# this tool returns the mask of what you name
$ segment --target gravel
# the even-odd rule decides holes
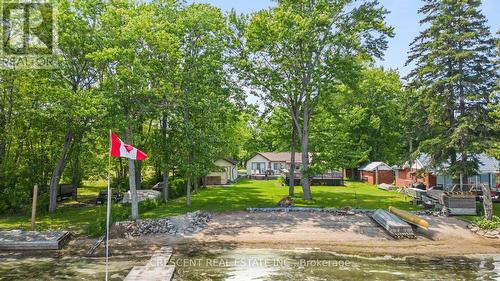
[[[204,229],[212,218],[212,214],[205,212],[197,211],[174,217],[155,219],[145,219],[134,221],[130,221],[118,222],[113,226],[114,230],[114,236],[118,236],[127,238],[158,234],[167,234],[177,236],[187,236],[200,231]]]

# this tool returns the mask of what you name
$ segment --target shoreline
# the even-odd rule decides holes
[[[424,216],[430,223],[430,229],[414,229],[418,239],[394,239],[365,214],[342,216],[326,213],[295,212],[291,213],[252,213],[239,211],[216,214],[203,230],[188,236],[177,236],[162,234],[141,236],[129,239],[124,238],[110,239],[110,247],[113,254],[119,256],[142,255],[146,256],[163,246],[169,246],[178,251],[240,249],[270,249],[274,250],[328,252],[343,255],[371,257],[416,258],[420,260],[445,259],[458,259],[500,255],[500,239],[490,239],[478,235],[467,229],[467,223],[453,217],[440,217]],[[62,250],[51,252],[48,256],[46,252],[0,252],[0,257],[6,256],[17,257],[49,256],[56,257],[76,256],[85,257],[87,251],[96,239],[78,238],[73,240]],[[97,257],[104,255],[104,248],[102,244],[96,253]]]

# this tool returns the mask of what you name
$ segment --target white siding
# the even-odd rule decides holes
[[[247,161],[246,165],[247,171],[247,175],[259,174],[260,172],[264,173],[264,172],[267,168],[268,170],[269,162],[266,158],[259,154],[257,154],[249,160]],[[263,168],[259,169],[262,171],[257,171],[257,169],[255,169],[255,166],[262,166],[263,164]],[[257,164],[258,163],[264,163],[262,164]],[[252,163],[256,163],[256,164],[252,164]],[[253,165],[253,169],[252,167]]]
[[[237,172],[238,168],[237,165],[235,165],[223,159],[219,159],[214,162],[216,166],[224,168],[224,171],[211,172],[208,176],[220,176],[221,178],[222,184],[227,184],[229,180],[230,181],[235,181],[238,175]]]

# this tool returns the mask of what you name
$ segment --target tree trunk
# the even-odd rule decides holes
[[[5,149],[5,143],[1,138],[0,141],[0,167],[3,161],[3,157]]]
[[[194,192],[195,193],[199,192],[198,191],[199,183],[199,179],[195,177],[193,180]]]
[[[187,178],[187,182],[186,199],[186,203],[187,207],[190,207],[191,205],[191,180],[189,176]]]
[[[484,184],[481,184],[483,196],[483,203],[485,219],[489,221],[493,220],[492,219],[493,213],[493,206],[492,202],[491,191],[490,187]]]
[[[139,217],[138,210],[138,202],[136,184],[136,180],[135,161],[131,159],[128,159],[129,173],[129,187],[130,191],[131,209],[131,219],[136,221]],[[132,134],[132,132],[131,125],[129,125],[126,132],[126,138],[128,143],[131,144]]]
[[[57,207],[57,199],[59,183],[60,179],[66,163],[68,153],[70,149],[74,134],[70,131],[68,131],[65,136],[64,141],[63,149],[60,156],[58,161],[53,171],[50,183],[49,192],[49,212],[54,213]]]
[[[309,131],[309,102],[307,99],[304,103],[303,110],[303,122],[301,143],[302,157],[302,174],[301,181],[303,193],[303,200],[312,200],[312,196],[310,186],[309,163],[308,145]]]
[[[193,160],[193,153],[191,149],[190,150],[188,154],[188,158],[187,161],[188,165],[187,174],[187,191],[186,189],[187,202],[186,200],[187,207],[190,207],[191,203],[191,179],[192,181],[191,174],[192,173],[191,171]]]
[[[292,197],[294,196],[294,192],[295,168],[295,160],[296,140],[297,136],[296,127],[294,122],[292,119],[292,128],[291,149],[291,161],[289,173],[289,196]]]
[[[74,192],[73,196],[73,200],[77,201],[77,189],[80,184],[81,179],[80,174],[80,166],[79,155],[77,154],[75,154],[72,170],[72,185]]]
[[[168,191],[169,185],[169,173],[168,169],[164,169],[166,170],[163,173],[163,199],[165,203],[167,203],[169,198],[169,189]]]

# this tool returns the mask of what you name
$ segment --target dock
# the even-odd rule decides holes
[[[67,243],[71,236],[68,231],[45,231],[47,232],[31,231],[14,230],[10,231],[0,231],[0,250],[59,250]]]
[[[162,247],[162,248],[154,253],[154,254],[145,266],[136,266],[132,268],[132,269],[124,280],[125,281],[133,281],[137,280],[152,281],[168,281],[172,280],[175,272],[175,265],[167,265],[172,255],[172,248],[168,247]]]

